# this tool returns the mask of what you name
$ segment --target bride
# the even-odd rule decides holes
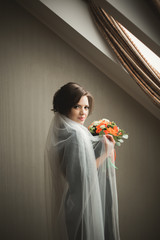
[[[93,103],[93,99],[90,93],[83,89],[80,85],[70,82],[60,88],[55,94],[53,98],[53,110],[55,113],[49,131],[45,151],[45,186],[48,232],[48,238],[53,240],[120,240],[119,233],[118,210],[115,170],[110,163],[112,157],[114,159],[114,140],[111,135],[105,136],[92,136],[88,130],[83,124],[92,110]]]

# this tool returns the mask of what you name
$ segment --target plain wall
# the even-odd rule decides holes
[[[143,240],[158,239],[159,235],[159,171],[160,167],[159,160],[159,121],[115,84],[68,45],[23,9],[16,3],[7,0],[1,5],[0,26],[0,141],[0,213],[1,239],[24,240],[47,240],[46,223],[44,204],[44,165],[43,161],[45,143],[48,130],[53,114],[50,110],[52,106],[52,96],[59,87],[70,81],[78,82],[91,92],[95,99],[94,113],[87,119],[86,126],[94,120],[105,118],[113,120],[122,128],[126,129],[129,134],[129,138],[121,147],[117,148],[117,182],[119,202],[120,231],[122,240]]]

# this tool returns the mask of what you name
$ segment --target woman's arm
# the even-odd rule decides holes
[[[102,165],[105,160],[109,155],[114,154],[111,152],[108,156],[108,143],[107,139],[115,145],[115,140],[114,142],[113,136],[109,135],[104,135],[104,139],[105,149],[105,153],[101,155],[101,156],[96,159],[96,165],[97,169]]]
[[[96,164],[97,170],[99,168],[107,157],[106,151],[105,153],[96,159]]]

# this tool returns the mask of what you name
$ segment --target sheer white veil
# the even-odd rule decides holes
[[[61,240],[112,240],[119,240],[118,210],[115,169],[111,163],[114,157],[113,144],[108,139],[108,147],[107,158],[99,168],[96,167],[96,158],[100,157],[105,151],[103,137],[95,137],[90,134],[87,128],[80,124],[73,121],[58,113],[56,113],[51,123],[46,144],[45,153],[45,191],[48,226],[48,239]]]

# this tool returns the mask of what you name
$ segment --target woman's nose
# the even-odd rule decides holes
[[[84,114],[85,110],[82,106],[80,113],[81,111],[81,114]]]

